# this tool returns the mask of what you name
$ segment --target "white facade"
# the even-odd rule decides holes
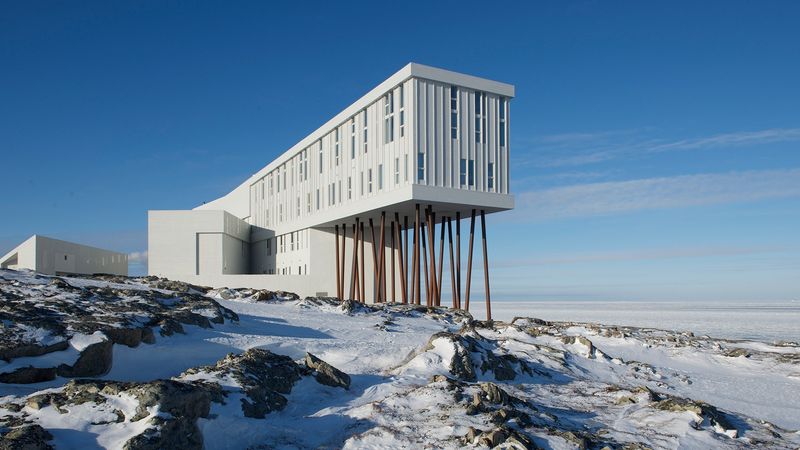
[[[0,259],[0,268],[7,269],[27,269],[49,275],[90,274],[107,274],[128,276],[128,262],[126,254],[110,251],[38,235],[34,235],[9,252]]]
[[[150,211],[149,216],[149,273],[203,284],[293,290],[304,296],[336,292],[334,225],[346,226],[351,239],[354,219],[377,224],[381,213],[388,214],[384,243],[387,268],[392,263],[390,222],[397,215],[404,229],[413,219],[416,205],[434,208],[440,223],[442,216],[468,218],[473,209],[490,213],[514,208],[509,188],[509,102],[515,91],[511,85],[410,63],[226,195],[189,211]],[[353,249],[344,249],[348,269]],[[365,230],[368,236],[367,253],[372,254],[370,230]]]

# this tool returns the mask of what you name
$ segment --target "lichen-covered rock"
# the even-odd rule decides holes
[[[315,371],[315,379],[322,384],[335,387],[341,387],[345,389],[349,389],[351,381],[350,376],[310,353],[306,353],[305,359],[305,363],[307,367]]]
[[[48,442],[53,439],[52,435],[38,424],[27,424],[12,429],[4,434],[0,437],[0,450],[49,450],[53,448]]]
[[[105,340],[87,346],[81,353],[77,361],[71,366],[62,363],[57,369],[58,376],[69,377],[88,377],[104,375],[109,372],[112,366],[113,358],[113,342],[110,340]]]
[[[180,376],[185,379],[198,374],[207,374],[220,379],[231,377],[246,396],[242,400],[242,411],[246,417],[263,418],[272,411],[282,410],[287,405],[287,400],[284,395],[290,393],[295,383],[300,380],[301,376],[308,374],[308,370],[287,356],[275,354],[265,349],[252,348],[239,355],[229,354],[214,365],[189,369]]]
[[[53,380],[56,376],[56,368],[38,368],[29,366],[27,367],[22,367],[10,372],[0,373],[0,382],[4,383],[25,384],[30,384]]]

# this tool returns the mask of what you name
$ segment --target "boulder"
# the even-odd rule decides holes
[[[29,424],[12,429],[0,437],[0,450],[49,450],[54,448],[46,442],[54,439],[52,435],[38,424]]]
[[[326,362],[309,353],[306,353],[305,360],[306,366],[316,372],[315,379],[322,384],[335,387],[341,387],[345,389],[349,389],[351,381],[350,376],[332,366]]]
[[[10,362],[12,359],[20,357],[38,356],[57,351],[62,351],[69,348],[69,339],[49,345],[41,345],[33,343],[10,342],[1,346],[0,347],[0,359]]]
[[[4,383],[25,384],[30,384],[53,380],[56,376],[56,368],[38,368],[29,366],[17,369],[13,371],[0,374],[0,382]]]
[[[104,375],[109,372],[112,366],[113,358],[113,342],[109,339],[104,341],[92,344],[86,347],[81,353],[77,361],[71,366],[64,364],[60,365],[57,369],[57,375],[65,377],[88,377]]]

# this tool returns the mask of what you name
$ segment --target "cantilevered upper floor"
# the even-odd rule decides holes
[[[203,210],[224,210],[257,227],[273,230],[277,234],[313,227],[323,227],[358,216],[364,218],[388,209],[401,214],[411,214],[415,203],[431,204],[439,211],[467,215],[472,208],[482,209],[489,213],[513,208],[513,199],[509,191],[509,101],[514,95],[514,87],[507,84],[417,64],[410,63],[366,94],[225,196],[195,208]]]

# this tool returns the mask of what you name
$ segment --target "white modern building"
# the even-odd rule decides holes
[[[128,258],[125,254],[38,235],[34,235],[0,258],[0,268],[17,270],[26,269],[49,275],[98,274],[107,274],[128,276]]]
[[[515,92],[512,85],[412,63],[398,71],[226,195],[188,211],[149,211],[148,242],[150,274],[212,286],[247,287],[292,291],[302,295],[327,295],[366,301],[397,301],[439,303],[443,289],[452,292],[454,306],[469,288],[469,276],[461,278],[461,264],[452,265],[453,280],[441,280],[442,267],[452,260],[444,246],[446,229],[456,229],[454,262],[462,261],[460,223],[465,218],[473,229],[476,216],[512,209],[515,204],[509,190],[509,103]],[[470,237],[467,265],[471,265],[472,241]],[[448,249],[453,233],[448,231]]]

